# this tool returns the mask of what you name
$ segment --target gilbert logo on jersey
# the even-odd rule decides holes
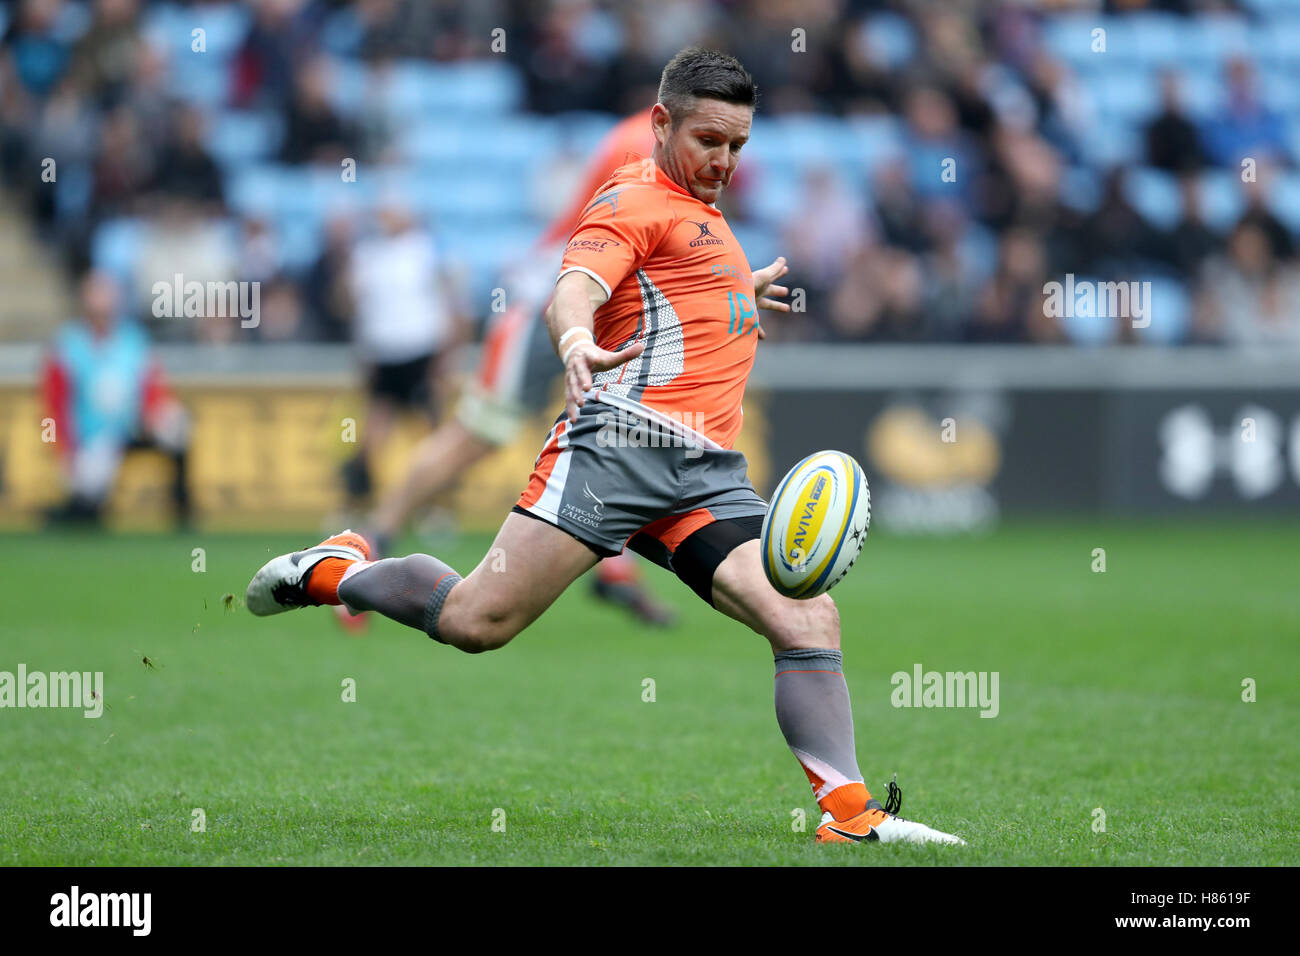
[[[724,245],[724,240],[714,237],[710,231],[710,224],[706,221],[703,222],[688,220],[699,229],[699,233],[697,237],[689,242],[689,247],[695,247],[713,245]]]

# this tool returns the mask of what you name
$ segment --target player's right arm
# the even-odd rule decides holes
[[[596,346],[594,331],[594,312],[609,299],[605,289],[588,274],[581,271],[572,271],[562,276],[557,283],[555,292],[545,316],[552,343],[565,366],[566,411],[571,422],[576,422],[579,408],[584,404],[583,394],[592,387],[592,373],[614,368],[636,357],[644,348],[644,343],[636,342],[616,352],[611,352]]]

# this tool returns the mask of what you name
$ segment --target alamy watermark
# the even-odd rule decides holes
[[[1044,284],[1044,316],[1052,318],[1072,318],[1076,316],[1092,316],[1130,319],[1134,329],[1148,328],[1151,321],[1151,281],[1118,281],[1100,282],[1086,279],[1076,280],[1074,273],[1066,273],[1064,283],[1053,280]]]
[[[0,708],[66,708],[83,709],[85,718],[100,718],[103,712],[103,672],[28,672],[25,664],[20,663],[16,672],[0,671]]]
[[[618,406],[600,412],[597,417],[600,427],[595,439],[600,447],[621,447],[684,448],[686,458],[697,458],[703,454],[704,440],[698,431],[704,417],[701,413],[673,410],[647,415],[629,411]]]
[[[186,281],[182,273],[176,273],[170,282],[163,280],[155,282],[150,289],[153,295],[151,311],[154,318],[208,318],[239,317],[241,328],[256,328],[260,323],[260,281]]]
[[[980,718],[995,718],[1000,711],[999,694],[999,672],[950,672],[924,671],[921,663],[915,663],[911,673],[903,671],[895,672],[891,677],[891,705],[896,708],[924,707],[929,708],[980,708]]]

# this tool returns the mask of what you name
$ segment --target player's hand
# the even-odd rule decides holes
[[[783,297],[789,294],[788,287],[774,284],[776,280],[789,272],[785,257],[781,256],[768,266],[752,273],[757,308],[790,313],[791,307],[789,303],[780,301],[774,297]],[[760,327],[759,338],[765,337]]]
[[[644,342],[637,342],[615,352],[601,349],[592,342],[583,342],[574,347],[568,357],[565,370],[566,410],[570,422],[577,422],[580,407],[584,404],[583,394],[593,386],[592,374],[615,368],[640,355],[644,349]]]

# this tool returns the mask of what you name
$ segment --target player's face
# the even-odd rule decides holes
[[[652,121],[662,154],[662,165],[673,181],[686,188],[698,199],[709,204],[714,204],[729,183],[738,165],[741,149],[749,137],[753,108],[711,99],[697,99],[693,112],[671,123],[667,121],[667,110],[659,117],[662,106],[656,106]]]

